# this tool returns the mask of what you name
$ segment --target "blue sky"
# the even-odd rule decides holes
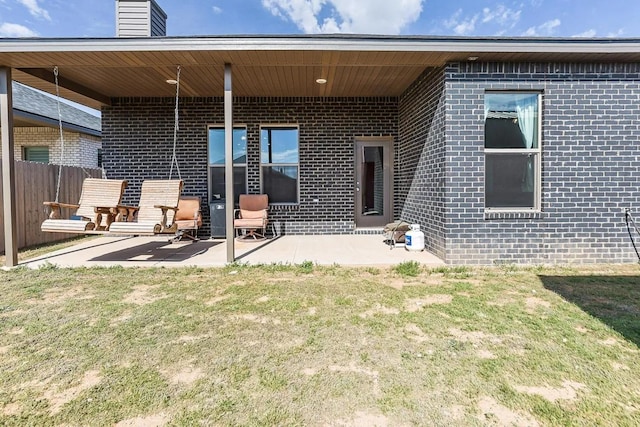
[[[636,23],[640,17],[640,1],[633,0],[400,0],[156,0],[169,15],[167,35],[272,34],[344,33],[463,36],[640,37],[640,26]],[[0,0],[0,37],[113,37],[115,33],[115,0]]]

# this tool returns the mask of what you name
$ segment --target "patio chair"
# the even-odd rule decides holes
[[[241,194],[239,197],[239,209],[234,210],[234,230],[241,234],[236,238],[239,241],[257,241],[265,239],[266,229],[268,222],[268,195],[264,194],[254,194],[256,195]],[[256,232],[260,229],[261,233]]]
[[[142,184],[140,197],[138,206],[125,206],[121,205],[117,207],[119,221],[113,222],[109,229],[109,234],[153,235],[163,233],[176,233],[177,225],[174,220],[174,215],[178,208],[178,203],[183,185],[182,180],[145,180]]]
[[[51,210],[49,217],[41,225],[41,230],[45,232],[100,234],[106,232],[115,220],[117,214],[113,209],[121,203],[122,196],[127,185],[127,181],[123,180],[91,178],[87,178],[83,181],[80,198],[78,204],[73,204],[54,202],[44,202],[44,206],[49,206]],[[74,218],[62,219],[61,208],[76,209]]]
[[[184,238],[189,239],[194,242],[199,240],[197,236],[198,228],[202,226],[201,201],[200,197],[182,196],[178,202],[178,209],[175,214],[174,221],[177,227],[176,235],[170,240],[172,243],[180,241]]]

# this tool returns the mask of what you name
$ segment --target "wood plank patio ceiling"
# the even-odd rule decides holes
[[[52,84],[21,70],[36,69],[52,70],[55,65],[59,67],[60,76],[108,97],[169,97],[174,95],[175,87],[167,84],[165,80],[175,78],[177,64],[181,66],[181,96],[210,97],[223,95],[223,72],[225,63],[233,64],[233,84],[234,96],[370,97],[377,96],[398,96],[429,66],[440,64],[446,59],[444,53],[398,52],[263,51],[218,52],[205,51],[151,52],[60,52],[0,54],[0,64],[12,65],[14,80],[51,93],[56,92]],[[100,103],[71,91],[63,89],[60,95],[96,108]],[[316,78],[327,78],[327,85],[316,84]]]
[[[80,86],[109,98],[118,97],[173,97],[175,88],[165,81],[175,77],[176,65],[182,66],[181,96],[214,97],[223,96],[223,69],[225,62],[233,65],[233,87],[235,96],[313,96],[326,97],[399,96],[426,68],[440,66],[450,61],[466,61],[469,56],[480,56],[481,61],[542,61],[546,62],[587,61],[640,61],[640,53],[631,48],[623,52],[611,53],[599,47],[597,51],[547,51],[533,43],[529,51],[506,45],[511,50],[479,51],[467,45],[458,50],[414,50],[408,49],[392,50],[395,45],[379,50],[371,50],[367,48],[290,50],[283,48],[262,49],[258,46],[237,50],[231,45],[226,49],[182,49],[130,50],[111,47],[101,50],[99,39],[94,50],[67,50],[49,45],[41,50],[19,51],[0,51],[0,65],[13,67],[13,79],[28,85],[55,94],[55,85],[21,70],[33,69],[51,71],[55,65],[59,67],[61,77]],[[101,105],[100,101],[63,88],[61,96],[97,108]],[[327,85],[319,85],[314,81],[320,77],[328,79]]]

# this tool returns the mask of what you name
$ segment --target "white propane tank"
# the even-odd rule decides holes
[[[423,251],[425,246],[424,233],[420,229],[420,224],[412,224],[409,231],[405,235],[405,249],[411,251]]]

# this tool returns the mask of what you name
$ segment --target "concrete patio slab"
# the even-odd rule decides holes
[[[412,260],[428,266],[444,265],[443,261],[431,253],[408,251],[401,247],[391,249],[384,243],[382,235],[308,235],[306,236],[282,236],[256,243],[250,242],[235,242],[236,261],[241,263],[256,264],[297,264],[307,261],[320,265],[371,266],[389,266]],[[63,267],[119,266],[130,267],[179,267],[188,266],[211,267],[226,265],[226,242],[222,240],[202,240],[194,243],[188,242],[169,243],[167,236],[155,236],[151,237],[100,237],[21,263],[31,268],[38,268],[48,263]]]

